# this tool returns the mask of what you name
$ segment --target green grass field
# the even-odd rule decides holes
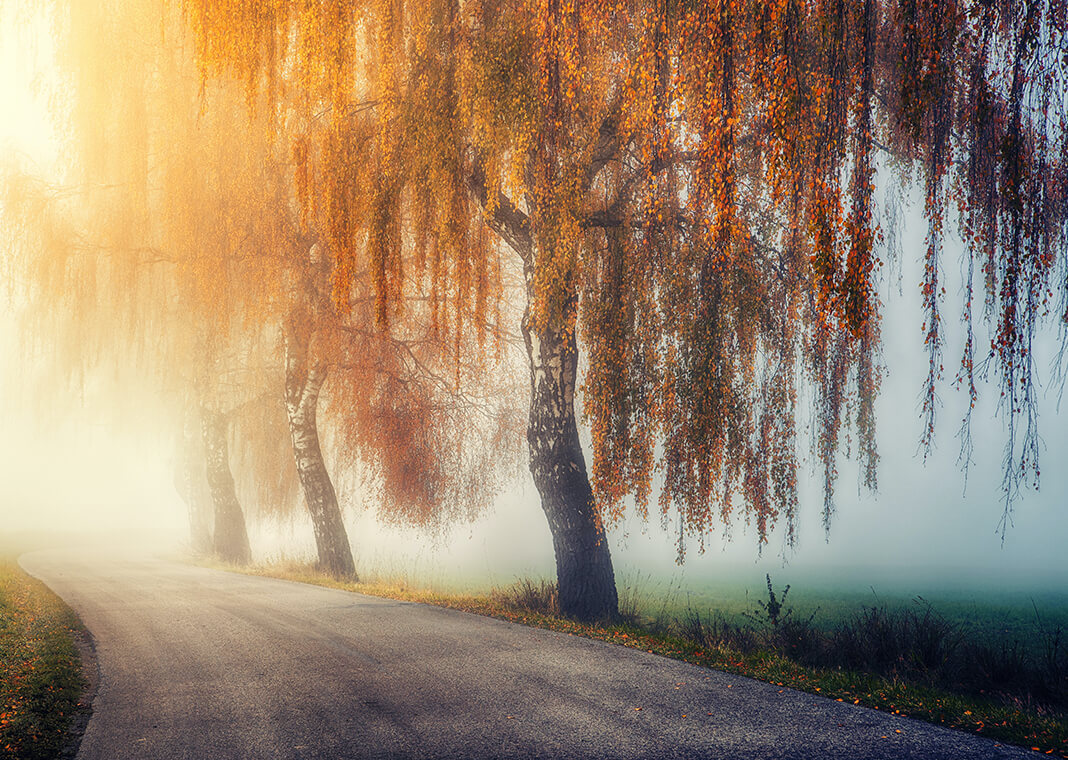
[[[875,607],[897,614],[929,607],[971,641],[1010,646],[1015,644],[1031,655],[1044,650],[1045,640],[1059,629],[1068,633],[1068,585],[1064,590],[1038,586],[994,589],[975,582],[905,579],[896,582],[877,571],[856,570],[838,583],[827,573],[797,572],[787,568],[769,573],[776,591],[791,585],[785,603],[798,618],[809,620],[819,630],[830,631],[845,623],[865,609]],[[734,573],[721,580],[693,578],[683,580],[623,573],[619,580],[621,594],[643,618],[667,620],[683,619],[688,613],[717,614],[736,624],[751,622],[753,616],[760,617],[760,602],[768,599],[764,572]]]
[[[875,607],[896,613],[920,610],[927,605],[971,641],[1018,648],[1028,655],[1041,654],[1048,638],[1061,629],[1068,635],[1068,578],[1019,576],[1009,580],[960,569],[916,568],[908,570],[873,567],[808,568],[784,567],[726,566],[714,575],[699,575],[680,568],[675,574],[657,575],[622,565],[616,572],[621,604],[644,619],[666,623],[683,619],[692,612],[717,615],[739,625],[751,622],[751,616],[760,612],[758,602],[767,598],[765,572],[769,572],[775,589],[791,586],[786,602],[796,617],[808,620],[819,630],[831,631],[868,608]],[[400,565],[364,560],[359,576],[390,586],[417,588],[442,594],[486,595],[496,586],[506,586],[519,578],[505,577],[490,583],[481,575],[444,572],[438,567],[411,571]],[[302,564],[279,559],[272,565]]]

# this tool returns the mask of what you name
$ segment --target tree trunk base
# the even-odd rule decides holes
[[[531,474],[539,492],[553,538],[557,569],[559,603],[562,614],[580,621],[610,621],[618,618],[618,599],[610,553],[603,525],[598,516],[578,434],[574,410],[574,398],[577,368],[577,349],[573,332],[567,334],[535,330],[527,314],[524,319],[523,329],[531,370],[532,391],[528,430]]]

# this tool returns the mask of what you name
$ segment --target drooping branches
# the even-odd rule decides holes
[[[942,247],[954,200],[973,255],[984,263],[999,335],[993,348],[1013,415],[1033,408],[1026,340],[1042,300],[1042,287],[1060,238],[1021,216],[1041,208],[1046,230],[1063,229],[1062,132],[1053,123],[1065,110],[1052,93],[1063,78],[1063,61],[1040,52],[1063,50],[1063,13],[1055,2],[994,6],[853,0],[746,2],[515,3],[391,2],[350,9],[349,23],[372,30],[376,60],[349,81],[364,101],[378,104],[370,122],[377,170],[367,185],[367,257],[379,325],[384,325],[411,274],[394,264],[411,245],[418,275],[428,271],[435,326],[447,302],[454,329],[471,313],[477,334],[495,256],[485,254],[479,223],[495,231],[524,265],[532,326],[568,333],[578,323],[591,355],[583,399],[594,436],[592,478],[601,517],[618,516],[628,494],[644,509],[652,493],[658,442],[663,453],[662,513],[677,509],[683,532],[701,535],[733,515],[738,494],[762,541],[778,518],[796,516],[798,393],[805,383],[814,389],[814,448],[824,472],[826,522],[831,518],[841,431],[855,424],[867,484],[877,481],[873,400],[879,387],[877,277],[880,234],[874,223],[876,149],[885,146],[897,156],[889,168],[916,173],[924,187],[928,236],[922,289],[929,371],[924,397],[925,443],[931,438],[942,366]],[[972,389],[975,341],[970,341],[962,373]]]
[[[212,3],[190,0],[183,6],[203,82],[239,79],[272,173],[267,199],[240,195],[277,222],[250,228],[279,271],[252,301],[277,319],[311,313],[315,343],[337,380],[330,402],[354,410],[347,437],[389,478],[417,472],[415,487],[395,490],[399,498],[427,506],[462,459],[433,453],[480,367],[491,366],[520,311],[531,399],[527,435],[532,469],[554,536],[564,597],[577,615],[612,614],[611,569],[603,531],[633,497],[644,515],[658,488],[661,517],[679,524],[680,544],[741,518],[753,523],[761,546],[781,522],[789,545],[796,537],[802,399],[812,395],[812,453],[822,472],[824,524],[832,521],[841,440],[855,432],[868,486],[876,483],[874,399],[879,385],[879,201],[882,176],[922,185],[927,234],[921,283],[928,360],[923,441],[930,444],[943,370],[944,243],[955,225],[964,233],[969,273],[981,271],[993,339],[987,357],[1003,392],[1008,424],[1006,504],[1037,465],[1033,336],[1042,317],[1068,302],[1066,248],[1068,16],[1062,0],[948,0],[688,1],[682,0],[329,0]],[[974,401],[976,367],[983,360],[974,332],[971,275],[963,309],[968,338],[959,376]],[[575,395],[580,395],[593,437],[590,478],[577,434]],[[525,302],[509,309],[507,282],[522,288]],[[218,280],[244,292],[229,265]]]
[[[417,16],[402,2],[383,0],[371,3],[338,2],[271,5],[269,10],[236,5],[239,20],[231,24],[209,3],[187,2],[186,13],[196,33],[196,51],[206,78],[236,77],[244,83],[251,119],[263,112],[279,155],[289,155],[293,194],[282,216],[295,219],[298,232],[267,253],[284,262],[286,286],[279,298],[287,352],[287,400],[298,463],[315,461],[317,487],[304,492],[328,495],[324,502],[339,502],[325,473],[315,420],[316,403],[323,398],[323,426],[334,442],[336,465],[359,470],[366,493],[379,496],[378,512],[384,519],[442,526],[448,516],[471,516],[492,498],[500,472],[509,471],[516,446],[500,445],[491,457],[474,452],[475,440],[500,438],[515,422],[510,405],[458,387],[460,380],[478,374],[490,381],[497,358],[483,355],[471,362],[469,344],[499,350],[501,269],[487,244],[488,234],[473,214],[468,185],[466,145],[458,128],[463,60],[452,55],[462,33],[457,3],[431,3]],[[259,45],[271,55],[236,56],[232,46]],[[261,31],[276,38],[263,45]]]

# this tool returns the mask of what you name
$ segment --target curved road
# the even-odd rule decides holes
[[[100,675],[93,711],[78,756],[79,760],[279,758],[866,758],[972,758],[979,759],[1036,757],[1033,753],[976,737],[604,643],[433,607],[151,559],[45,550],[23,555],[21,565],[54,589],[77,611],[95,639]]]

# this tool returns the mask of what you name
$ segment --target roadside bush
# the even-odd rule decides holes
[[[843,669],[944,687],[963,693],[1000,697],[1013,704],[1042,705],[1061,711],[1068,703],[1068,648],[1061,628],[1046,628],[1035,610],[1041,649],[1030,653],[1016,641],[989,643],[968,634],[963,627],[944,618],[924,597],[916,597],[910,609],[892,609],[882,604],[866,606],[829,630],[814,624],[817,611],[802,618],[786,603],[791,587],[775,588],[769,575],[765,575],[767,598],[755,600],[738,621],[714,610],[703,612],[688,604],[680,617],[671,616],[665,604],[653,618],[642,618],[639,611],[648,600],[639,589],[641,579],[623,586],[620,595],[621,621],[660,636],[677,636],[704,649],[750,654],[759,651],[773,651],[802,665]],[[550,616],[559,614],[555,582],[525,578],[491,591],[490,599],[506,609]]]
[[[819,631],[812,623],[813,618],[803,619],[791,616],[784,619],[771,632],[771,636],[777,649],[800,662],[807,664],[820,664],[826,661],[826,636]]]
[[[948,621],[934,610],[922,596],[915,600],[922,612],[913,609],[904,614],[902,629],[902,650],[906,665],[914,670],[929,674],[935,674],[945,672],[959,649],[963,639],[961,627]]]
[[[742,653],[748,653],[760,647],[777,650],[799,661],[810,663],[821,661],[825,647],[824,637],[812,623],[814,614],[807,619],[795,618],[793,609],[785,606],[785,600],[789,592],[789,585],[776,594],[768,574],[767,581],[768,599],[755,601],[761,613],[751,612],[742,614],[749,624],[734,624],[719,613],[711,613],[703,617],[699,611],[688,608],[682,619],[675,620],[675,629],[684,638],[705,647],[729,648]]]
[[[967,648],[967,662],[969,666],[962,675],[973,684],[984,683],[995,689],[1004,689],[1019,681],[1021,675],[1026,668],[1026,659],[1019,642],[1014,640],[1010,643],[1003,641],[996,646],[973,644]]]
[[[688,608],[682,619],[676,620],[675,624],[676,632],[683,638],[705,648],[714,649],[728,649],[744,653],[750,653],[758,647],[758,638],[752,629],[747,626],[734,624],[719,613],[711,613],[703,618],[698,610]]]
[[[867,607],[847,621],[837,627],[832,636],[835,654],[842,665],[883,675],[908,673],[922,676],[929,680],[947,680],[956,666],[955,662],[964,637],[960,626],[949,622],[935,611],[927,601],[919,596],[915,601],[918,609],[891,612],[884,606]]]
[[[618,609],[621,621],[634,625],[642,623],[640,610],[648,603],[648,596],[644,589],[649,580],[648,575],[644,578],[640,575],[622,583],[618,593]]]
[[[1062,628],[1044,629],[1036,612],[1036,624],[1040,628],[1041,650],[1037,657],[1029,655],[1017,640],[995,644],[973,643],[966,647],[966,656],[962,664],[960,678],[963,684],[972,689],[997,692],[1007,696],[1024,697],[1026,701],[1063,708],[1068,705],[1068,652],[1065,648]]]
[[[547,615],[559,615],[558,595],[556,583],[545,580],[534,580],[527,578],[523,578],[504,588],[495,588],[489,593],[492,601],[509,609]]]
[[[833,634],[833,647],[843,666],[881,673],[889,672],[901,657],[899,622],[883,607],[872,606],[864,608],[850,619],[836,628]]]

